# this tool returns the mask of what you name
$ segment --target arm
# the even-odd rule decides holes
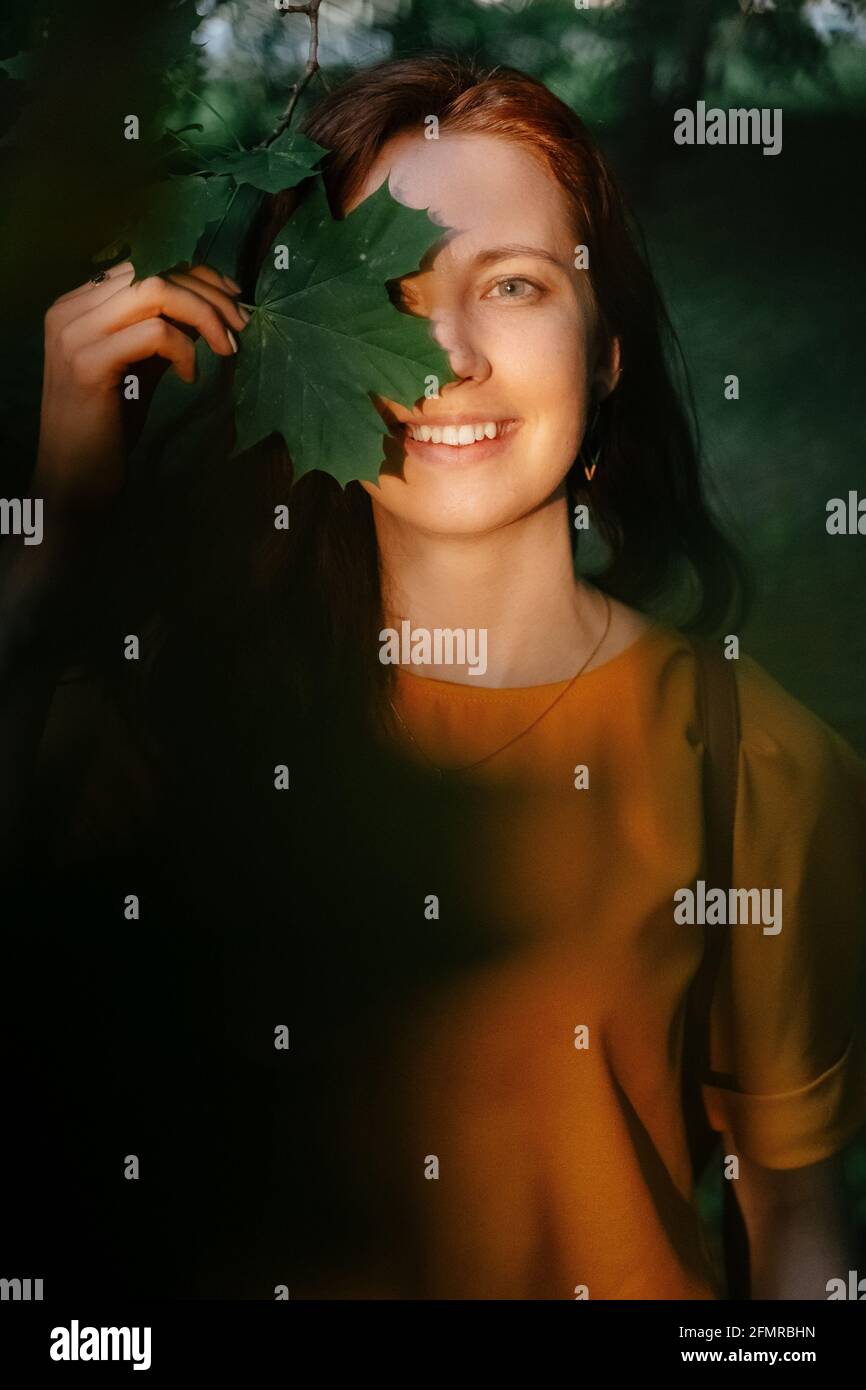
[[[195,334],[201,334],[214,352],[228,356],[237,349],[227,324],[241,330],[247,321],[233,302],[238,289],[209,267],[201,266],[133,283],[133,266],[128,261],[110,270],[98,285],[91,281],[54,301],[45,316],[45,353],[38,456],[29,493],[45,507],[41,543],[27,546],[21,537],[8,538],[0,553],[0,870],[14,860],[26,819],[25,810],[38,750],[55,685],[76,644],[76,630],[99,599],[104,544],[121,498],[126,458],[121,382],[130,365],[157,358],[171,364],[183,381],[195,378]]]
[[[752,1300],[827,1299],[826,1283],[830,1278],[847,1278],[848,1270],[854,1268],[853,1223],[845,1184],[842,1154],[838,1153],[829,1158],[802,1168],[779,1170],[766,1168],[738,1155],[740,1176],[735,1182],[735,1191],[748,1235]],[[737,1154],[731,1135],[724,1134],[725,1154]]]
[[[56,517],[50,525],[40,546],[26,547],[20,537],[9,537],[0,553],[0,870],[14,860],[23,830],[28,793],[36,763],[37,753],[53,696],[72,637],[63,621],[62,610],[77,586],[70,561],[77,553],[73,528],[67,530]]]

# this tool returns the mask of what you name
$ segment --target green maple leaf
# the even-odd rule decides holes
[[[197,264],[207,264],[221,273],[237,280],[240,268],[239,261],[244,240],[264,195],[261,191],[248,184],[235,188],[223,214],[216,220],[207,225],[196,248],[194,259]]]
[[[296,478],[315,468],[329,473],[344,484],[353,479],[378,480],[386,428],[370,397],[374,393],[409,407],[424,396],[428,378],[435,377],[440,385],[453,377],[447,355],[433,340],[428,320],[398,311],[389,298],[386,282],[415,272],[428,249],[446,231],[422,210],[409,209],[390,195],[387,180],[343,220],[332,219],[321,177],[316,177],[305,200],[277,235],[260,272],[253,315],[242,336],[235,377],[237,454],[276,431],[283,435],[293,460]],[[277,268],[279,246],[288,247],[288,268]]]
[[[227,177],[190,175],[177,175],[151,187],[147,201],[147,209],[128,238],[136,281],[165,271],[176,265],[190,262],[206,225],[225,216],[233,191],[233,181]]]
[[[267,147],[235,151],[215,156],[207,161],[207,167],[217,174],[230,174],[237,184],[250,184],[256,188],[273,194],[294,186],[309,175],[315,165],[327,152],[324,148],[297,132],[285,130],[277,140]]]
[[[144,215],[124,234],[130,246],[136,281],[179,265],[192,263],[201,240],[213,244],[235,205],[246,208],[246,199],[237,200],[241,185],[249,185],[258,190],[276,192],[296,185],[309,175],[326,151],[299,133],[286,130],[273,146],[260,150],[243,150],[198,160],[204,172],[173,175],[149,188]]]

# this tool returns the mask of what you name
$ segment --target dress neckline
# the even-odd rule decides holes
[[[404,689],[419,692],[426,686],[429,692],[458,698],[467,697],[471,699],[492,700],[509,697],[532,697],[546,693],[552,697],[567,686],[574,676],[559,681],[523,686],[496,687],[472,685],[466,682],[457,682],[420,674],[406,667],[396,666],[396,675],[399,683]],[[644,649],[662,637],[671,638],[672,630],[662,624],[653,622],[640,636],[612,657],[582,674],[576,684],[583,686],[589,681],[619,673],[622,667],[643,654]]]

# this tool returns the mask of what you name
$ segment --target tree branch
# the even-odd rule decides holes
[[[319,68],[318,57],[318,19],[321,0],[306,0],[306,3],[295,3],[285,4],[281,0],[277,0],[277,8],[280,13],[302,13],[308,16],[310,23],[310,40],[307,60],[302,74],[298,81],[292,86],[287,107],[271,135],[263,143],[263,147],[269,146],[288,128],[297,102],[302,92]]]

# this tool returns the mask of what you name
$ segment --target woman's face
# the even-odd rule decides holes
[[[393,516],[430,533],[461,535],[481,534],[508,525],[556,496],[581,444],[592,388],[605,395],[615,382],[619,352],[615,343],[608,360],[596,361],[596,317],[586,270],[575,268],[576,237],[564,191],[531,154],[501,137],[441,132],[438,141],[411,132],[393,138],[383,148],[361,191],[345,206],[348,213],[388,178],[391,195],[409,207],[427,208],[433,221],[454,229],[437,243],[421,271],[400,281],[404,306],[429,318],[436,341],[447,351],[455,379],[441,386],[439,398],[422,398],[413,408],[379,397],[376,405],[392,430],[378,484],[362,483],[375,502]],[[451,426],[488,427],[484,438],[470,444],[414,440],[404,425],[409,421],[437,428]]]

